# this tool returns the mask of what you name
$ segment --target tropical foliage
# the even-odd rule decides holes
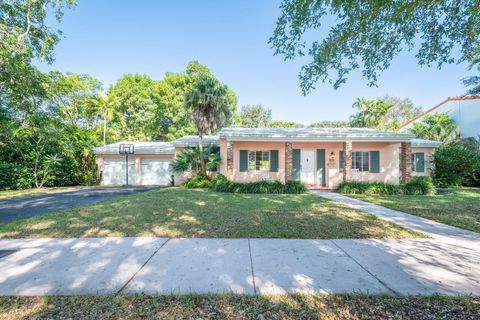
[[[420,177],[413,177],[410,182],[402,184],[395,184],[380,182],[359,182],[357,181],[343,182],[339,185],[337,190],[341,193],[346,194],[376,194],[395,195],[399,194],[414,195],[428,195],[435,194],[436,190],[431,178],[429,177],[424,176]]]
[[[229,90],[227,86],[223,84],[210,74],[201,74],[196,77],[192,86],[185,96],[185,104],[191,114],[196,127],[196,130],[199,137],[198,150],[199,154],[204,154],[203,136],[214,132],[231,121],[232,113],[235,109],[232,99],[229,98]],[[202,175],[206,176],[206,162],[204,158],[200,156],[200,166],[199,170]]]
[[[439,148],[433,155],[433,161],[434,167],[433,178],[436,185],[442,187],[458,186],[464,184],[472,184],[474,185],[480,182],[479,176],[480,170],[480,150],[477,143],[476,149],[469,148],[465,142],[460,141],[446,144]]]
[[[198,146],[191,148],[187,148],[177,155],[171,164],[172,171],[177,173],[181,173],[191,171],[195,174],[199,172],[201,168],[200,165],[200,150]],[[206,146],[203,151],[203,160],[206,165],[206,169],[209,171],[216,171],[221,162],[220,151],[218,147],[210,146]]]
[[[284,184],[278,180],[270,181],[260,181],[244,183],[231,181],[221,174],[217,174],[212,180],[209,187],[214,191],[220,192],[237,193],[271,194],[298,194],[306,192],[306,188],[300,181],[289,181]]]
[[[376,85],[380,73],[389,67],[392,60],[403,50],[411,51],[416,48],[415,56],[421,66],[435,63],[439,67],[448,64],[470,60],[480,39],[478,24],[479,15],[478,10],[480,4],[478,0],[451,1],[426,0],[422,1],[379,1],[375,0],[351,1],[283,0],[280,7],[281,15],[278,19],[276,28],[270,40],[276,54],[281,55],[288,59],[293,59],[297,57],[309,56],[311,61],[302,67],[300,74],[301,87],[304,95],[314,89],[317,81],[328,82],[336,88],[345,83],[350,72],[359,69],[370,85]]]
[[[418,138],[431,140],[438,141],[445,143],[452,142],[458,140],[459,135],[459,131],[457,126],[449,116],[447,113],[439,113],[431,115],[427,114],[423,116],[421,120],[413,123],[412,127],[408,130],[412,133],[415,134]]]

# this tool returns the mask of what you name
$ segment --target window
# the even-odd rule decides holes
[[[248,171],[252,171],[269,170],[270,168],[270,152],[268,151],[248,151]]]
[[[352,169],[357,170],[361,172],[368,172],[369,170],[369,152],[352,152]]]
[[[411,164],[412,172],[425,172],[424,163],[424,153],[412,153],[411,156]]]

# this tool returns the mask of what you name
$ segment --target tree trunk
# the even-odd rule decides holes
[[[199,152],[200,169],[201,175],[202,173],[205,177],[207,175],[206,171],[206,167],[205,160],[203,154],[204,153],[203,148],[203,138],[202,134],[199,134],[199,144],[198,142]]]
[[[104,121],[103,136],[103,144],[105,147],[106,143],[106,136],[107,122],[106,117],[104,117]]]

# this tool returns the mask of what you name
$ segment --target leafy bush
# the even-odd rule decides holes
[[[264,180],[260,181],[243,183],[235,182],[228,180],[225,176],[218,174],[212,179],[210,188],[214,191],[220,192],[239,193],[266,194],[295,194],[304,193],[306,190],[305,186],[300,182],[296,181],[290,181],[285,184],[277,180],[269,181]]]
[[[344,194],[374,194],[397,195],[401,194],[414,195],[424,195],[435,194],[435,187],[430,177],[414,177],[411,182],[404,184],[395,184],[379,182],[358,182],[354,181],[348,182],[343,182],[338,186],[337,191]]]
[[[11,163],[0,163],[0,190],[4,190],[15,189],[17,188],[18,173],[18,169],[19,169],[18,165]]]
[[[435,185],[434,185],[431,177],[427,176],[420,176],[416,177],[414,177],[411,181],[403,185],[404,194],[411,195],[431,195],[436,193]]]
[[[467,148],[460,142],[454,142],[443,146],[436,151],[433,155],[434,170],[433,175],[433,181],[437,187],[442,187],[459,186],[466,182],[467,178],[475,175],[480,165],[480,160],[475,152]]]
[[[362,182],[352,181],[350,182],[343,182],[337,187],[338,192],[345,194],[388,194],[392,195],[397,194],[402,194],[403,190],[401,185],[379,182]]]
[[[199,173],[186,180],[181,185],[187,188],[206,188],[210,187],[211,181],[205,176]]]

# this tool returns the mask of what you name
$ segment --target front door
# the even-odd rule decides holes
[[[314,154],[314,150],[301,150],[301,168],[300,181],[305,184],[314,184],[315,182],[315,175]]]

